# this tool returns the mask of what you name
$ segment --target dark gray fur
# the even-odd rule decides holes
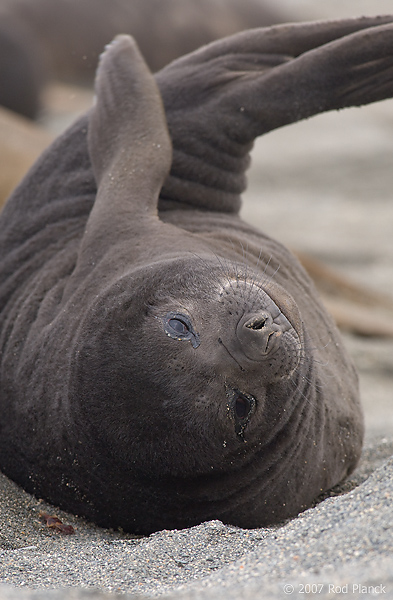
[[[0,328],[1,376],[0,465],[3,471],[30,492],[100,524],[145,533],[161,528],[185,527],[213,518],[245,527],[268,525],[298,514],[355,468],[361,450],[363,427],[356,374],[333,323],[306,274],[292,254],[274,240],[241,221],[238,214],[252,139],[272,129],[328,109],[376,101],[393,94],[393,17],[275,27],[246,32],[215,43],[173,63],[155,76],[164,104],[169,136],[158,90],[134,43],[124,35],[103,54],[96,81],[97,102],[93,109],[49,148],[12,196],[0,217]]]

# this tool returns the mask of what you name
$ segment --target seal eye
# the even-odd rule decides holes
[[[186,323],[179,319],[170,319],[168,322],[169,327],[175,332],[179,334],[181,336],[186,336],[190,331]]]
[[[193,347],[196,348],[200,345],[199,337],[192,325],[190,318],[186,315],[178,313],[174,313],[170,312],[163,319],[164,329],[166,334],[173,339],[181,341],[190,341]]]

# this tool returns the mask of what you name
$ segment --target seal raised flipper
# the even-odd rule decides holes
[[[99,260],[113,244],[113,238],[118,242],[122,235],[127,238],[146,235],[146,221],[151,224],[150,218],[157,215],[157,205],[159,193],[170,168],[172,156],[171,145],[161,98],[157,85],[131,36],[122,35],[109,45],[101,58],[97,73],[95,88],[96,92],[95,104],[89,116],[88,133],[89,152],[97,185],[97,195],[87,223],[80,250],[75,275],[76,280],[80,271]],[[110,223],[111,236],[103,234]]]
[[[98,188],[96,204],[101,202],[101,196],[116,187],[116,195],[110,199],[112,213],[130,208],[136,214],[157,212],[157,198],[163,182],[169,171],[171,163],[171,144],[166,124],[166,119],[158,87],[135,43],[130,36],[120,35],[111,43],[101,57],[97,73],[95,87],[96,92],[95,105],[90,114],[88,135],[89,151]],[[148,165],[150,168],[148,177],[146,172]]]
[[[393,37],[392,16],[278,26],[263,30],[250,30],[210,45],[173,63],[156,75],[163,98],[174,150],[171,172],[161,192],[160,209],[184,206],[237,213],[240,207],[240,195],[246,186],[245,172],[249,165],[249,152],[255,138],[271,130],[324,111],[373,102],[391,96],[393,89],[393,58],[391,50]],[[173,93],[181,88],[182,93]]]
[[[95,104],[89,115],[88,128],[88,147],[97,186],[97,194],[87,222],[79,251],[75,270],[65,290],[65,297],[69,296],[82,279],[91,271],[91,265],[97,264],[106,253],[123,239],[128,240],[132,237],[137,248],[136,238],[149,235],[148,228],[157,224],[157,203],[160,190],[169,171],[172,157],[170,140],[160,94],[155,81],[132,38],[126,35],[121,35],[108,45],[100,60],[95,83]],[[128,259],[132,261],[132,251],[129,247]]]

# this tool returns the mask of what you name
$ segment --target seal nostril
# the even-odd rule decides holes
[[[266,322],[267,319],[264,317],[259,317],[253,321],[246,324],[246,327],[250,329],[256,330],[260,330],[265,326]]]

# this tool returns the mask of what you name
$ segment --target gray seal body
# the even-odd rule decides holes
[[[362,448],[363,425],[356,374],[331,319],[299,262],[281,244],[243,222],[237,214],[252,140],[269,129],[322,110],[381,99],[392,92],[385,54],[393,39],[390,17],[254,30],[211,45],[170,65],[153,79],[131,38],[122,35],[103,53],[96,79],[96,102],[93,108],[47,150],[6,204],[0,218],[0,404],[0,468],[31,493],[102,525],[142,533],[190,526],[210,518],[245,527],[256,527],[279,522],[310,506],[320,494],[342,480],[355,466]],[[297,102],[293,105],[295,75],[303,79]],[[363,84],[370,77],[380,78],[375,90]],[[336,82],[337,93],[324,92]]]

